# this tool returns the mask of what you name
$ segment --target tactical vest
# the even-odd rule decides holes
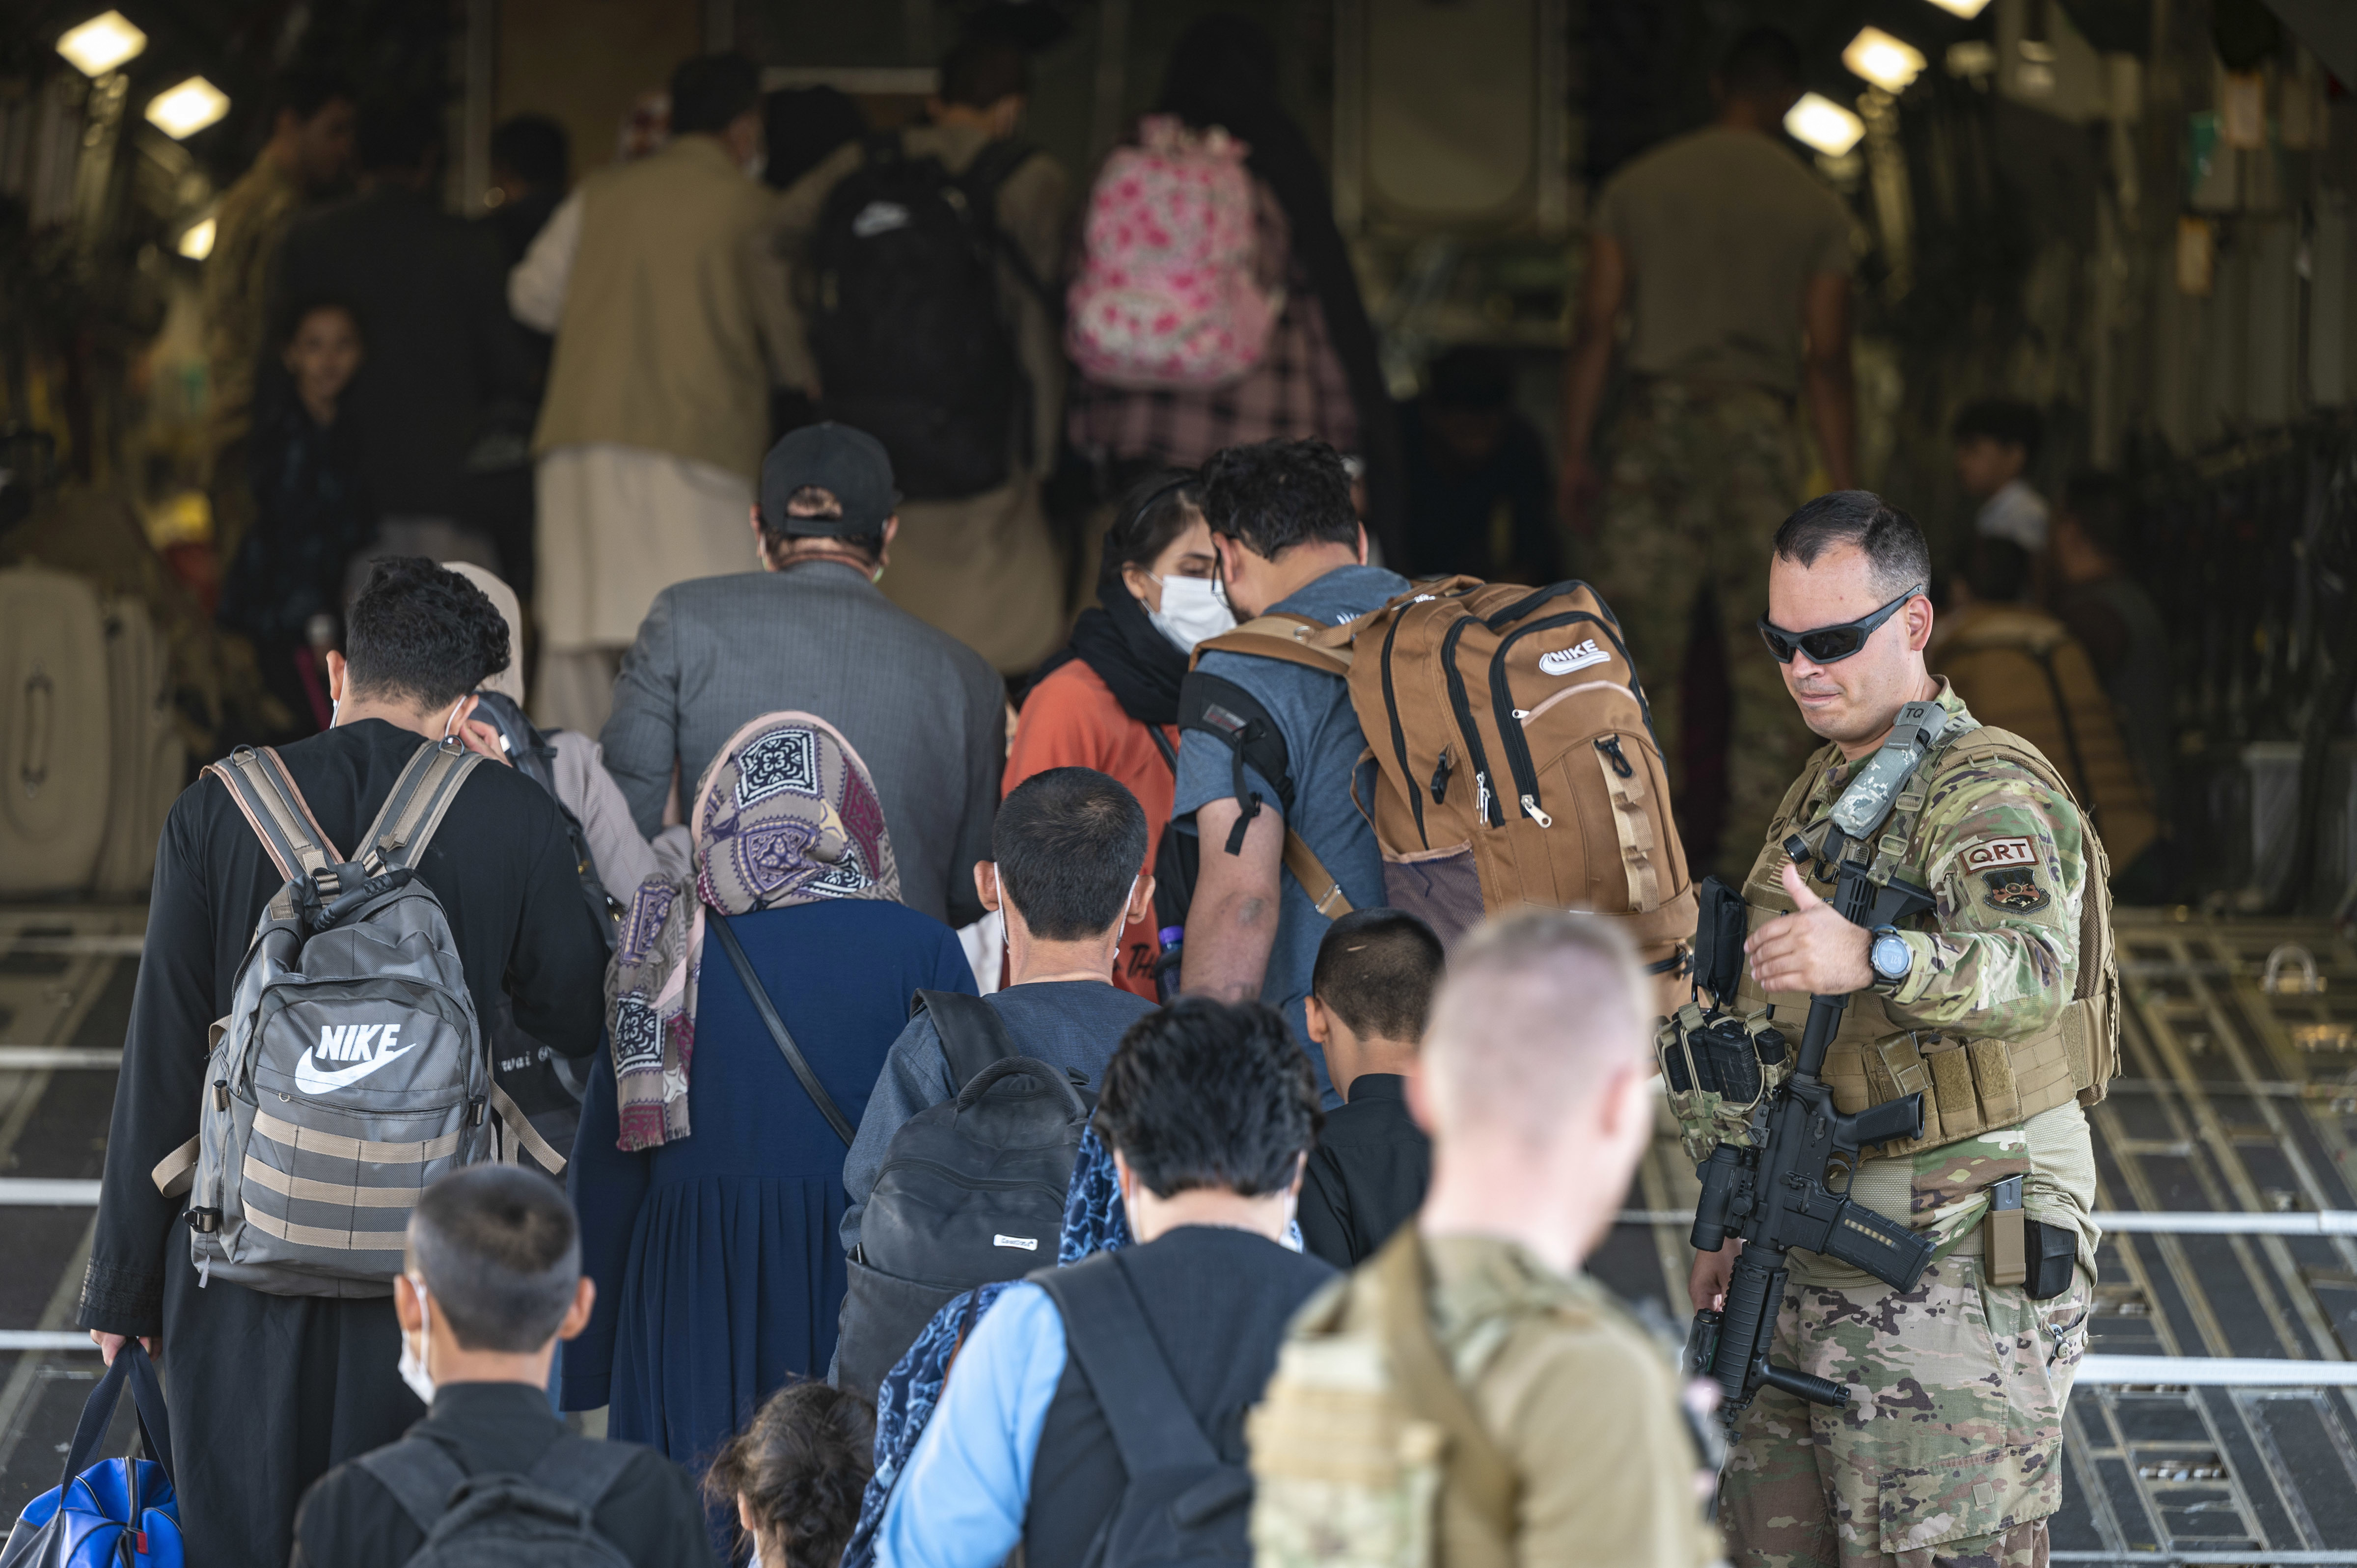
[[[1920,1090],[1924,1096],[1924,1137],[1879,1145],[1882,1156],[1912,1154],[2013,1125],[2076,1098],[2083,1106],[2099,1102],[2118,1069],[2118,986],[2113,943],[2108,857],[2093,825],[2083,817],[2085,872],[2074,995],[2055,1022],[2020,1039],[1977,1037],[1937,1029],[1910,1029],[1889,1015],[1883,996],[1870,990],[1854,993],[1827,1054],[1821,1076],[1846,1114]],[[1886,878],[1895,871],[1929,886],[1919,822],[1939,779],[1955,768],[1994,757],[2016,763],[2077,810],[2069,788],[2038,748],[2010,732],[1979,725],[1951,738],[1903,785],[1875,846],[1875,869]],[[1794,908],[1780,879],[1785,838],[1796,832],[1821,847],[1826,822],[1800,821],[1812,786],[1839,755],[1830,746],[1817,755],[1785,796],[1743,888],[1749,930]],[[1770,1004],[1794,1038],[1810,1008],[1805,993],[1760,993],[1746,967],[1734,1010],[1739,1017]]]

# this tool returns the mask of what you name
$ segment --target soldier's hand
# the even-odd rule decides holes
[[[1694,1311],[1722,1310],[1734,1263],[1744,1245],[1740,1239],[1730,1239],[1716,1252],[1697,1251],[1690,1278],[1690,1297]]]
[[[1781,869],[1784,887],[1796,905],[1792,913],[1767,922],[1747,941],[1746,950],[1753,980],[1761,992],[1838,995],[1863,990],[1872,983],[1873,974],[1868,961],[1869,933],[1845,918],[1815,895],[1795,866],[1788,863]]]

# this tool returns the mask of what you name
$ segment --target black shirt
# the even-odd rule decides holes
[[[97,1225],[76,1326],[132,1335],[156,1335],[162,1326],[167,1250],[189,1246],[178,1219],[184,1198],[162,1197],[149,1176],[155,1165],[197,1132],[210,1024],[231,1011],[234,979],[264,907],[284,882],[225,786],[203,776],[174,802],[160,839],[149,913],[107,1147]],[[589,1056],[601,1043],[606,945],[578,882],[573,848],[552,797],[512,768],[487,762],[472,769],[420,860],[419,874],[441,901],[479,1019],[504,991],[523,1031],[566,1057]],[[280,748],[279,755],[330,844],[347,855],[382,805],[422,738],[379,719],[356,721]]]
[[[306,1494],[297,1515],[291,1568],[333,1564],[337,1568],[402,1568],[425,1542],[425,1533],[382,1482],[355,1463],[330,1470]],[[541,1390],[522,1383],[460,1383],[438,1388],[426,1418],[410,1428],[408,1436],[437,1439],[468,1474],[528,1473],[565,1429]],[[638,1568],[708,1568],[713,1562],[704,1511],[684,1472],[654,1450],[641,1448],[593,1511],[595,1528]]]
[[[1430,1178],[1430,1144],[1415,1123],[1405,1103],[1404,1078],[1392,1074],[1364,1074],[1352,1080],[1347,1104],[1328,1115],[1318,1145],[1308,1157],[1297,1216],[1307,1251],[1340,1268],[1351,1269],[1375,1252],[1421,1205]]]

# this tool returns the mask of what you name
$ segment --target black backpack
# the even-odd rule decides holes
[[[1187,1402],[1149,1326],[1121,1252],[1100,1254],[1067,1268],[1043,1269],[1030,1276],[1055,1301],[1063,1320],[1068,1348],[1103,1413],[1128,1481],[1082,1560],[1083,1568],[1204,1568],[1253,1562],[1248,1532],[1254,1488],[1250,1470],[1222,1459]]]
[[[428,1437],[412,1437],[363,1455],[355,1462],[385,1487],[427,1537],[407,1568],[630,1568],[630,1559],[594,1526],[593,1510],[639,1452],[637,1445],[595,1440],[567,1433],[560,1435],[529,1474],[500,1473],[470,1475],[441,1443]]]
[[[535,1165],[561,1178],[577,1133],[587,1064],[561,1057],[517,1026],[510,1000],[502,987],[480,1025],[491,1054],[496,1104],[509,1136]],[[492,726],[515,769],[540,785],[556,805],[576,860],[576,875],[610,953],[623,908],[605,888],[580,822],[556,795],[553,768],[554,748],[511,699],[499,693],[480,692],[473,717]]]
[[[993,219],[997,188],[1036,149],[1006,140],[987,145],[962,177],[952,177],[936,157],[909,157],[897,132],[867,138],[861,165],[831,190],[813,236],[803,274],[809,338],[820,364],[823,416],[869,432],[886,446],[899,489],[909,499],[959,499],[1004,484],[1028,411],[1012,328],[1002,314],[996,262],[1004,252],[1036,290],[1017,249],[1003,242]]]
[[[943,1305],[976,1285],[1016,1279],[1059,1258],[1065,1197],[1094,1101],[1083,1079],[1018,1051],[993,1007],[977,996],[922,990],[915,1000],[933,1019],[958,1096],[918,1113],[895,1133],[862,1218],[860,1245],[848,1260],[848,1287],[842,1310],[834,1382],[872,1399],[880,1381]]]

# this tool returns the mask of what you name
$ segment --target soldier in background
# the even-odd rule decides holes
[[[1768,538],[1802,495],[1808,465],[1793,404],[1804,401],[1827,481],[1837,490],[1854,484],[1853,399],[1847,325],[1851,222],[1843,203],[1780,143],[1781,118],[1801,93],[1799,51],[1782,32],[1760,28],[1737,39],[1712,81],[1719,110],[1715,123],[1650,151],[1616,175],[1597,201],[1575,341],[1566,367],[1564,510],[1576,534],[1594,536],[1592,575],[1618,615],[1648,695],[1674,792],[1687,789],[1680,692],[1697,598],[1712,594],[1728,660],[1732,713],[1721,874],[1732,881],[1808,744],[1768,671],[1738,655],[1764,597]],[[1609,483],[1590,448],[1614,354],[1616,318],[1629,310],[1628,399],[1611,436]]]
[[[214,242],[203,266],[203,306],[212,399],[208,444],[211,462],[209,480],[217,557],[224,565],[232,559],[253,511],[247,469],[247,443],[257,369],[264,350],[271,278],[280,243],[302,208],[342,181],[354,147],[355,100],[351,85],[339,74],[318,70],[295,70],[283,76],[274,91],[270,136],[249,170],[223,194],[217,212]]]
[[[1793,1251],[1770,1359],[1849,1387],[1846,1407],[1813,1405],[1766,1386],[1739,1418],[1720,1504],[1737,1564],[2022,1567],[2047,1560],[2047,1520],[2061,1505],[2061,1414],[2085,1340],[2098,1233],[2090,1218],[2096,1172],[2079,1091],[2109,1071],[2106,975],[2081,976],[2081,954],[2109,951],[2104,851],[2043,755],[2018,736],[1979,725],[1923,659],[1932,628],[1928,549],[1914,521],[1863,490],[1823,496],[1792,515],[1775,537],[1763,633],[1809,728],[1826,740],[1782,800],[1744,888],[1752,929],[1737,1014],[1773,1004],[1779,1020],[1805,1018],[1812,993],[1852,996],[1822,1071],[1844,1113],[1924,1090],[1926,1137],[1881,1146],[1854,1174],[1852,1198],[1932,1238],[1937,1259],[1910,1293],[1816,1254]],[[1781,844],[1800,833],[1824,865],[1828,812],[1910,702],[1935,702],[1950,725],[1899,793],[1878,842],[1903,845],[1900,873],[1933,891],[1936,908],[1915,929],[1861,929],[1835,911],[1832,886],[1801,875]],[[1721,1303],[1737,1251],[1698,1254],[1690,1287],[1697,1311]]]

